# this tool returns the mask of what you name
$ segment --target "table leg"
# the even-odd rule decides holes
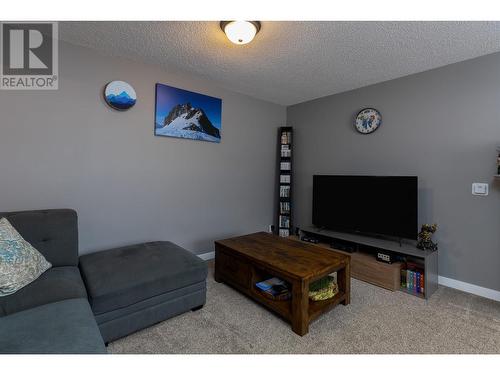
[[[350,262],[347,262],[344,268],[340,270],[339,269],[338,276],[339,290],[344,292],[345,296],[343,301],[342,302],[343,305],[348,305],[350,302],[350,285],[351,281],[350,270]]]
[[[308,312],[309,306],[309,282],[299,280],[294,282],[292,286],[292,330],[299,335],[302,336],[308,333],[309,323],[309,316]]]
[[[214,279],[217,283],[221,283],[222,281],[218,275],[216,271],[214,273]]]
[[[214,279],[217,283],[221,283],[223,281],[220,278],[218,270],[220,266],[218,265],[217,252],[217,248],[216,250],[214,266]]]

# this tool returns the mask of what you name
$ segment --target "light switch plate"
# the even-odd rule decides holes
[[[474,195],[487,196],[488,194],[488,184],[486,183],[473,183],[472,186],[472,194]]]

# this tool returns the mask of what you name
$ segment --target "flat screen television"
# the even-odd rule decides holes
[[[337,175],[313,175],[313,225],[319,228],[324,228],[336,231],[388,236],[388,237],[416,239],[418,228],[418,180],[416,176],[359,176]]]

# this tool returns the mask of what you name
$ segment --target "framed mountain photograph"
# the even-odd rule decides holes
[[[192,139],[219,143],[221,139],[221,128],[222,100],[218,98],[213,97],[157,83],[156,88],[155,127],[155,136],[163,136]]]

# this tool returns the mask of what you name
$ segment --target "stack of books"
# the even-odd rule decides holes
[[[417,266],[413,264],[408,262],[407,264],[407,268],[401,270],[401,287],[405,289],[410,292],[418,294],[424,294],[425,290],[424,285],[425,285],[424,274],[423,270]]]
[[[267,296],[272,299],[279,300],[288,300],[291,296],[290,290],[288,284],[284,281],[274,276],[273,278],[263,281],[256,283],[256,287],[260,290]]]

